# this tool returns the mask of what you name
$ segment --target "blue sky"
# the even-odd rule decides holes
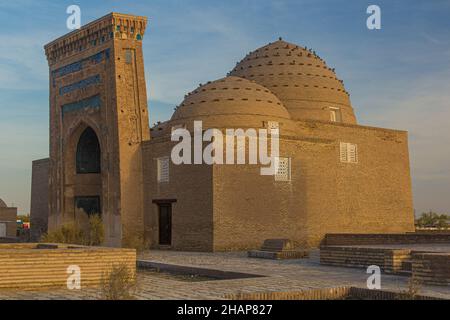
[[[149,16],[149,25],[144,42],[144,48],[151,123],[169,118],[175,105],[179,104],[185,94],[201,83],[222,77],[247,53],[282,36],[287,41],[311,47],[335,69],[349,91],[360,124],[408,130],[410,134],[410,148],[416,212],[432,209],[450,214],[450,0],[435,0],[431,1],[411,0],[368,1],[360,0],[229,0],[225,1],[203,0],[100,1],[0,0],[0,198],[19,207],[20,213],[28,213],[30,200],[31,160],[48,157],[48,72],[43,45],[66,32],[67,7],[74,3],[81,7],[83,24],[112,11]],[[370,32],[366,27],[366,8],[371,4],[380,5],[382,12],[382,30]]]

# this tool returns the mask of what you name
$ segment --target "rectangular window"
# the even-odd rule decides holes
[[[336,110],[331,110],[330,113],[330,119],[332,122],[336,122],[337,117],[336,112]]]
[[[332,107],[330,109],[330,121],[335,122],[341,123],[342,121],[341,109]]]
[[[170,158],[168,157],[164,157],[162,158],[158,158],[157,161],[157,179],[159,183],[164,183],[169,182],[169,174]]]
[[[340,145],[340,161],[344,163],[358,163],[358,149],[356,144],[349,143],[345,143],[341,142]]]
[[[276,158],[277,164],[278,166],[277,171],[275,175],[275,181],[291,181],[291,159],[289,158],[283,158],[279,157],[281,158]]]

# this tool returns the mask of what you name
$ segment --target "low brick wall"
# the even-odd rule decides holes
[[[67,268],[72,265],[76,265],[80,267],[81,273],[81,287],[91,287],[99,285],[103,276],[111,271],[113,265],[126,264],[130,270],[134,273],[136,272],[136,251],[133,249],[127,249],[62,245],[58,245],[58,248],[50,248],[46,249],[38,248],[38,244],[0,244],[0,289],[13,289],[30,290],[54,288],[67,288],[67,280],[70,275],[67,272]]]
[[[249,293],[229,294],[225,295],[225,299],[238,300],[344,300],[348,299],[361,300],[404,300],[408,299],[421,300],[442,300],[438,298],[418,295],[412,298],[403,293],[399,293],[395,292],[378,290],[370,290],[365,288],[349,287],[336,287],[338,288],[314,289],[301,291],[281,292],[263,292]]]
[[[410,275],[421,284],[425,284],[445,286],[450,285],[450,253],[431,253],[417,252],[409,250],[372,248],[329,246],[331,247],[322,247],[320,253],[320,264],[344,267],[366,268],[372,265],[376,265],[380,267],[382,271],[393,274]]]
[[[404,267],[404,263],[410,260],[411,258],[411,250],[407,250],[405,249],[403,250],[398,249],[394,250],[390,250],[390,251],[385,253],[385,258],[384,271],[387,273],[398,274],[402,274],[405,272]]]
[[[406,260],[410,259],[410,250],[399,250],[375,248],[345,247],[337,247],[331,246],[329,247],[322,247],[320,251],[320,263],[324,265],[340,266],[345,267],[366,268],[372,265],[380,266],[381,270],[387,273],[402,273],[402,265]]]
[[[380,266],[380,268],[384,268],[385,262],[385,257],[389,250],[381,249],[367,248],[345,247],[322,247],[320,251],[320,263],[324,265],[341,266],[346,267],[367,268],[368,266],[375,265]]]
[[[446,286],[450,285],[450,254],[442,253],[418,253],[412,252],[412,271],[414,279],[421,283],[426,284]]]
[[[0,238],[0,244],[3,243],[15,243],[19,242],[19,239],[16,237],[11,237],[7,238]]]
[[[327,234],[320,245],[325,246],[348,245],[376,245],[399,244],[421,244],[444,243],[450,243],[450,233],[405,233],[403,234]]]
[[[236,300],[334,300],[343,299],[350,294],[350,287],[337,287],[339,288],[321,289],[314,289],[301,291],[281,292],[264,292],[246,293],[230,294],[224,295],[225,299]]]

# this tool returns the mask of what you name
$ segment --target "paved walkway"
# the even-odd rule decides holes
[[[364,270],[325,266],[319,265],[318,251],[313,252],[310,259],[298,260],[287,260],[279,261],[247,258],[246,252],[230,253],[196,253],[165,251],[151,251],[141,255],[140,259],[154,262],[229,271],[262,275],[266,277],[229,280],[220,280],[189,282],[144,272],[139,274],[139,288],[136,297],[140,299],[222,299],[226,293],[240,293],[274,291],[296,291],[314,288],[326,288],[346,286],[366,287],[367,275]],[[98,297],[98,292],[92,289],[87,290],[75,291],[62,290],[35,292],[14,292],[0,291],[0,299],[94,299]],[[397,291],[406,289],[408,285],[408,278],[389,275],[382,275],[382,289]],[[450,287],[422,286],[420,294],[450,299]]]

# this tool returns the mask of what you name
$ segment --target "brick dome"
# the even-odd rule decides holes
[[[233,128],[238,127],[242,128],[249,127],[257,128],[263,126],[263,122],[268,121],[275,121],[282,122],[290,119],[290,115],[279,99],[268,89],[254,82],[238,77],[230,76],[201,86],[187,95],[185,99],[176,110],[171,119],[171,125],[183,123],[189,126],[193,121],[200,120],[204,122],[204,127],[227,128]]]
[[[302,47],[281,40],[265,46],[250,53],[231,71],[230,75],[240,77],[254,81],[271,90],[282,102],[294,120],[312,119],[330,121],[330,110],[341,110],[339,115],[343,123],[357,123],[351,104],[348,93],[345,89],[342,81],[338,79],[333,69],[329,68],[324,61],[314,53]]]

